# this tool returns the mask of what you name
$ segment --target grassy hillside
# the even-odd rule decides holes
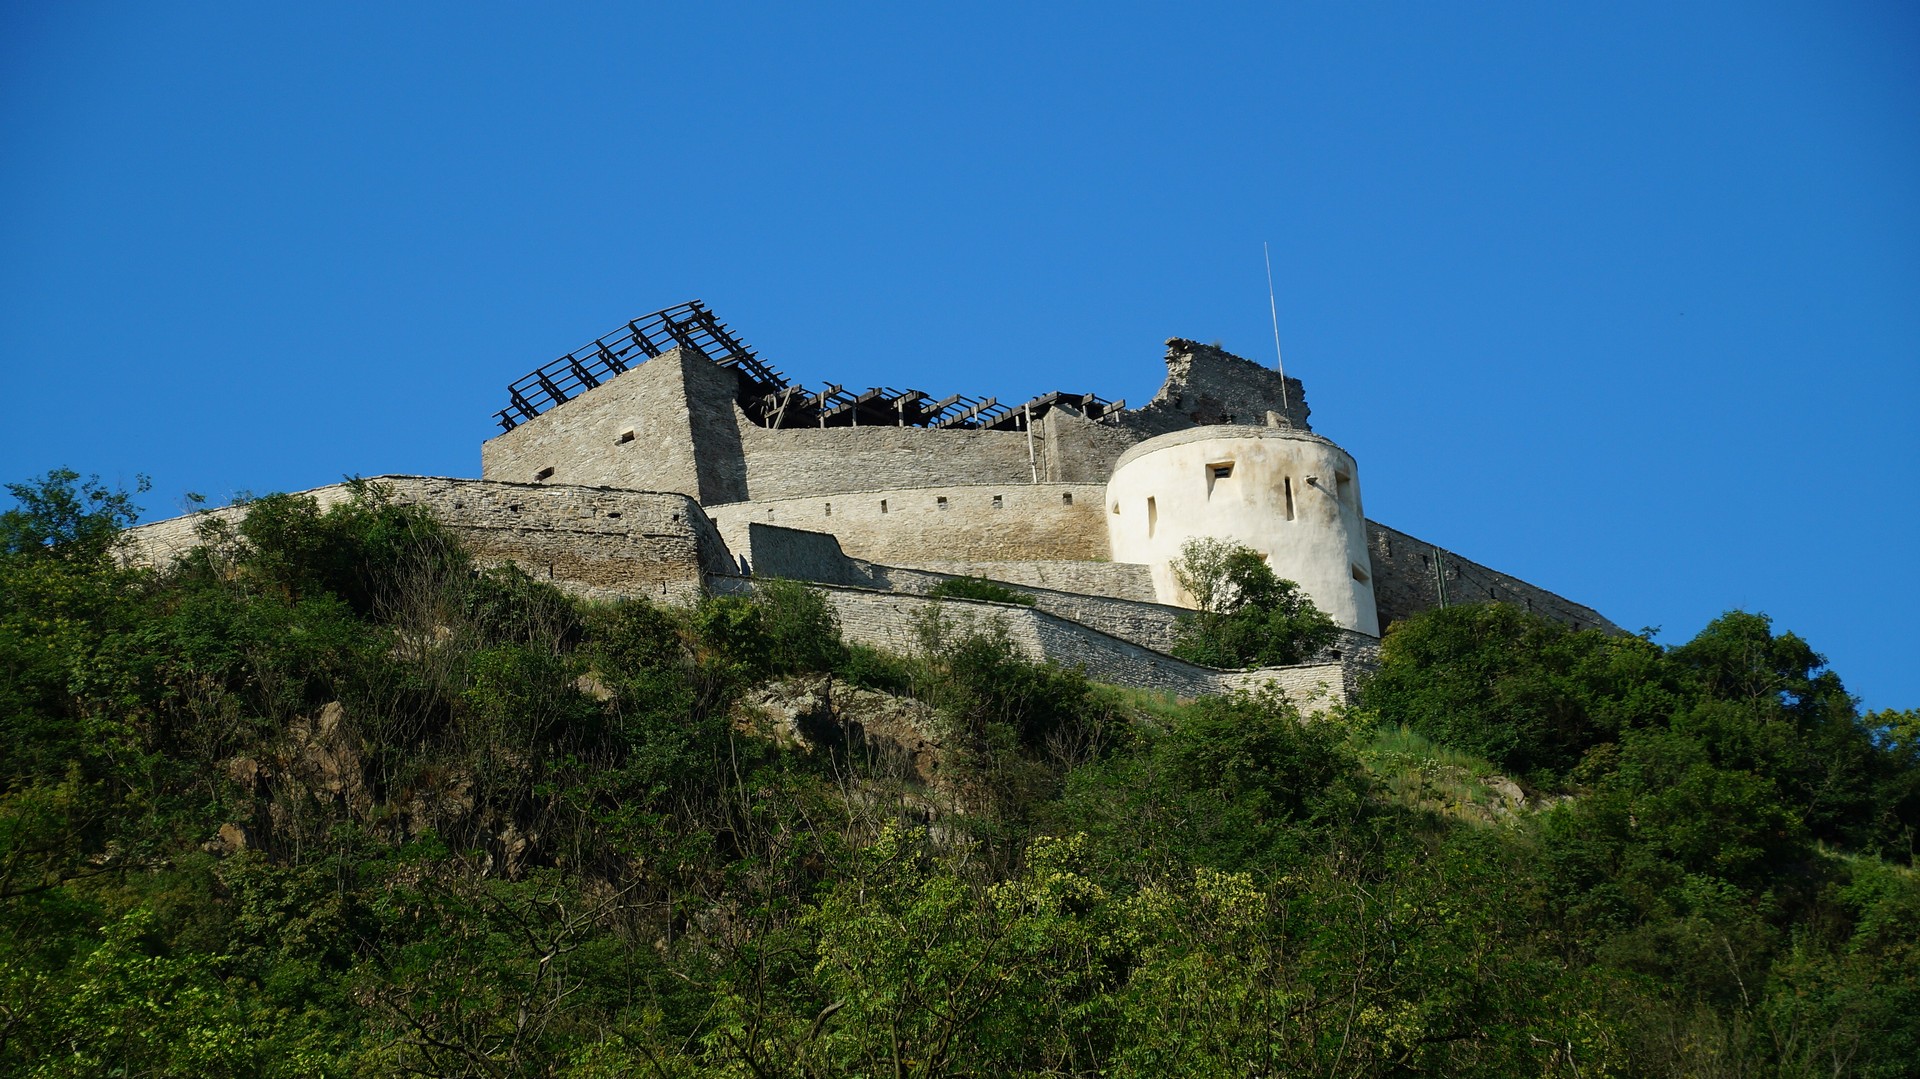
[[[1567,630],[1504,607],[1451,608],[1395,628],[1361,708],[1305,722],[1284,701],[1256,696],[1179,703],[1022,660],[992,622],[936,615],[910,657],[845,646],[818,596],[790,583],[684,610],[580,604],[512,570],[478,569],[429,517],[367,491],[324,513],[300,497],[270,496],[167,572],[121,568],[113,535],[133,518],[128,496],[57,474],[19,487],[0,536],[0,1073],[24,1075],[353,1075],[569,1076],[1912,1075],[1920,1058],[1920,889],[1912,864],[1920,807],[1920,712],[1861,714],[1813,649],[1756,614],[1731,613],[1682,646]]]

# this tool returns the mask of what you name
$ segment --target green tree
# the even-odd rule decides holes
[[[1577,630],[1506,604],[1461,605],[1428,611],[1395,624],[1383,640],[1379,668],[1365,686],[1364,701],[1387,722],[1405,725],[1435,741],[1482,756],[1509,771],[1551,784],[1573,767],[1595,746],[1615,741],[1624,730],[1661,721],[1678,705],[1677,675],[1667,665],[1660,647],[1644,639]]]
[[[1173,654],[1191,662],[1222,668],[1283,665],[1305,661],[1338,639],[1338,628],[1296,583],[1278,577],[1259,553],[1243,546],[1211,538],[1189,539],[1172,567],[1177,580],[1194,600],[1195,612],[1181,617]]]

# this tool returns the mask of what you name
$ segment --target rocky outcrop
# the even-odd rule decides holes
[[[934,787],[940,782],[942,757],[937,721],[933,711],[921,702],[851,685],[827,675],[783,679],[768,683],[748,693],[735,710],[736,725],[762,734],[810,753],[820,751],[864,757],[879,766],[879,772]]]

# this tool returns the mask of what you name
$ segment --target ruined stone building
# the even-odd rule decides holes
[[[1019,403],[878,387],[855,393],[833,384],[815,392],[790,384],[697,300],[634,321],[510,384],[497,435],[482,445],[482,480],[383,476],[398,498],[430,504],[485,560],[510,561],[581,594],[686,601],[704,592],[750,589],[756,576],[808,580],[828,594],[850,639],[901,649],[928,591],[952,575],[984,576],[1034,594],[1034,607],[944,601],[1002,618],[1029,654],[1082,665],[1098,680],[1195,694],[1272,681],[1304,702],[1342,700],[1385,626],[1418,611],[1451,603],[1506,601],[1575,626],[1618,629],[1594,611],[1367,518],[1356,459],[1311,428],[1303,384],[1210,345],[1170,339],[1165,385],[1140,408],[1082,393],[1052,393]],[[1211,671],[1167,656],[1179,612],[1191,604],[1168,567],[1192,537],[1226,538],[1259,550],[1279,576],[1297,581],[1347,636],[1316,663],[1248,672]],[[136,529],[139,547],[154,559],[192,544],[194,517]]]

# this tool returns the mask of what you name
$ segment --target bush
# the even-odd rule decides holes
[[[1283,665],[1305,661],[1338,639],[1338,628],[1295,583],[1278,577],[1258,553],[1244,546],[1209,538],[1189,539],[1173,567],[1176,578],[1194,600],[1197,611],[1181,617],[1173,654],[1190,662],[1221,668]]]
[[[1033,595],[1009,587],[999,582],[980,577],[967,576],[944,579],[927,593],[932,597],[996,602],[1032,606],[1037,601]]]
[[[1639,638],[1576,630],[1507,604],[1457,606],[1425,612],[1394,625],[1383,642],[1380,668],[1365,688],[1365,701],[1388,722],[1402,724],[1442,744],[1481,756],[1506,770],[1550,783],[1574,767],[1590,748],[1615,741],[1624,729],[1656,721],[1672,710],[1677,701],[1658,646]]]
[[[834,612],[820,591],[795,581],[774,579],[760,582],[755,599],[761,611],[771,670],[776,674],[829,672],[838,669],[847,661],[847,653]]]

